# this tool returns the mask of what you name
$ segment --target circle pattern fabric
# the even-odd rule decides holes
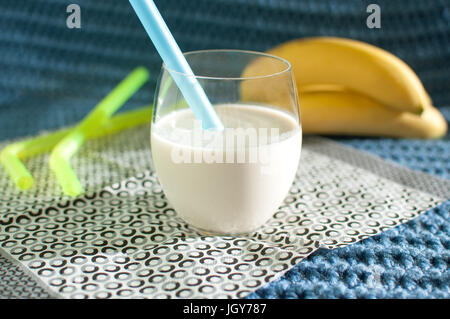
[[[274,280],[320,247],[333,248],[348,245],[400,224],[437,205],[440,199],[427,193],[398,184],[363,169],[309,150],[305,147],[297,176],[284,203],[268,222],[256,232],[240,237],[205,236],[193,229],[179,218],[168,202],[153,169],[97,190],[92,190],[82,197],[70,199],[59,196],[32,199],[19,196],[17,200],[9,200],[6,205],[8,209],[0,224],[0,247],[22,264],[59,296],[71,298],[242,298],[266,283]],[[128,131],[111,145],[99,143],[90,146],[109,148],[114,164],[109,163],[107,168],[118,167],[131,155],[120,151]],[[102,174],[114,177],[116,173],[104,169],[94,170],[88,165],[80,168],[93,180],[104,181]],[[151,151],[145,146],[134,148],[135,158],[144,158]],[[134,130],[134,141],[147,134],[142,128]],[[89,164],[82,156],[75,163]]]

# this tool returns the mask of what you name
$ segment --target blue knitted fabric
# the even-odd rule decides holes
[[[411,221],[392,229],[344,248],[317,251],[297,265],[281,278],[251,294],[248,298],[450,298],[450,273],[448,269],[450,261],[450,199],[446,202]],[[436,141],[351,138],[334,138],[348,145],[423,172],[450,179],[450,134],[443,139]],[[450,122],[450,107],[442,107],[441,111]]]
[[[0,139],[4,140],[37,133],[42,130],[50,130],[77,122],[130,71],[138,65],[146,65],[152,72],[151,81],[128,102],[125,109],[152,103],[161,61],[127,1],[121,0],[98,1],[94,0],[1,0],[0,5]],[[435,103],[449,120],[450,114],[450,76],[450,2],[446,0],[377,0],[381,8],[382,29],[368,29],[365,24],[367,16],[366,6],[374,1],[324,0],[155,0],[183,51],[213,48],[230,48],[264,50],[287,40],[308,36],[329,35],[354,38],[368,42],[389,50],[403,59],[417,72]],[[449,298],[450,201],[406,224],[351,246],[330,251],[322,250],[316,252],[296,266],[281,278],[251,294],[250,298]],[[367,138],[335,138],[346,144],[413,168],[450,179],[450,142],[448,137],[438,141],[420,141]],[[66,5],[76,3],[81,6],[82,29],[67,29],[66,24]]]

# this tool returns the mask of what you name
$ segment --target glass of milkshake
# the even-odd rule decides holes
[[[201,121],[193,113],[170,74],[189,79],[190,75],[178,73],[163,65],[156,96],[151,132],[151,144],[153,164],[162,187],[168,200],[182,219],[202,233],[235,235],[253,232],[266,223],[281,205],[291,186],[297,171],[300,158],[302,139],[297,92],[289,62],[281,58],[257,52],[237,50],[208,50],[185,53],[185,57],[226,129],[220,131],[203,129]]]

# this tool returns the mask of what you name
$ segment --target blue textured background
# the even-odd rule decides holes
[[[151,82],[131,99],[125,108],[131,108],[152,102],[154,89],[161,62],[134,13],[126,0],[32,0],[0,0],[0,140],[8,139],[36,133],[44,129],[49,130],[78,121],[134,67],[143,64],[153,72]],[[420,77],[435,103],[449,120],[450,114],[450,65],[450,0],[380,0],[374,1],[350,0],[155,0],[183,51],[212,48],[229,48],[265,50],[284,41],[305,36],[330,35],[354,38],[377,45],[394,53],[410,64]],[[329,251],[318,251],[302,262],[280,279],[251,294],[249,298],[415,298],[449,298],[450,226],[449,218],[450,200],[445,204],[406,224],[348,247]],[[437,141],[420,141],[367,138],[335,138],[343,143],[378,155],[406,166],[450,179],[450,142],[448,137]],[[376,2],[380,5],[382,12],[382,28],[370,30],[365,26],[367,4]],[[82,12],[82,28],[69,30],[66,26],[66,6],[71,3],[80,4]]]

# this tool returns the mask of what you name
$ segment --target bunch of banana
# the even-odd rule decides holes
[[[319,37],[290,41],[267,52],[283,58],[291,63],[300,98],[300,108],[304,133],[325,134],[336,134],[417,138],[439,138],[446,134],[447,128],[446,121],[437,109],[432,106],[432,101],[414,71],[404,62],[387,51],[363,42],[342,38]],[[263,102],[275,103],[282,106],[289,102],[283,101],[283,91],[277,96],[268,97],[264,93],[266,87],[244,81],[240,89],[243,100],[267,99]],[[248,66],[243,76],[273,72],[273,66],[265,59],[258,59]],[[277,85],[275,80],[271,85]]]

